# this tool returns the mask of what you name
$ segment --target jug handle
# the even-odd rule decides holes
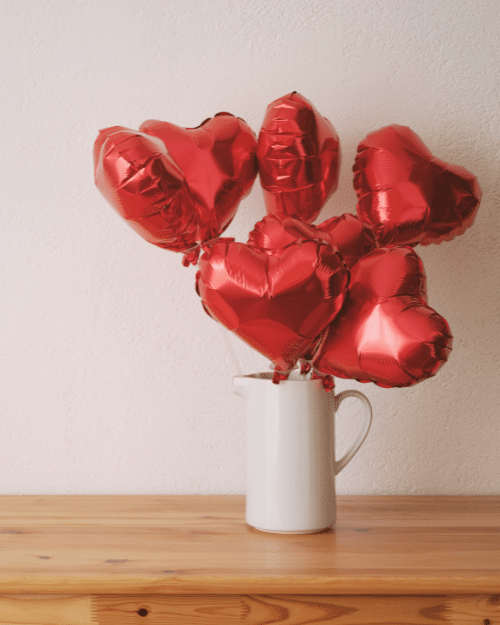
[[[364,423],[361,431],[350,448],[339,461],[334,462],[334,474],[338,475],[343,468],[347,465],[357,452],[366,438],[370,429],[372,421],[372,407],[367,397],[363,394],[355,390],[346,390],[335,396],[333,411],[332,416],[336,414],[341,403],[345,399],[349,397],[354,397],[360,399],[365,405],[366,409],[364,416]],[[331,456],[335,457],[334,452]]]

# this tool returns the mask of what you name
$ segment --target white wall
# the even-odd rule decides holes
[[[456,341],[449,361],[436,377],[408,389],[387,389],[340,380],[337,388],[359,388],[368,395],[376,411],[372,431],[361,451],[338,479],[339,494],[500,494],[499,247],[499,19],[495,0],[370,0],[183,0],[72,0],[0,1],[1,69],[1,236],[0,494],[172,493],[243,494],[245,463],[243,401],[232,394],[232,376],[236,373],[219,326],[205,315],[193,287],[195,268],[182,268],[180,255],[147,244],[115,214],[94,186],[91,153],[97,129],[118,124],[135,128],[148,117],[193,127],[220,110],[229,111],[245,119],[258,133],[267,103],[293,90],[301,92],[333,123],[342,141],[343,163],[339,190],[324,208],[319,220],[356,209],[351,169],[358,142],[369,132],[389,123],[409,125],[439,158],[464,166],[478,176],[484,195],[474,227],[452,242],[418,249],[428,274],[429,303],[448,320]],[[241,240],[264,213],[259,181],[226,234]],[[234,338],[240,364],[248,374],[262,366],[262,360]],[[347,446],[357,419],[355,412],[338,425],[338,447]]]

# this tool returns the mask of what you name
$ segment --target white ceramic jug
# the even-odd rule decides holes
[[[293,372],[288,380],[273,385],[271,372],[234,377],[234,392],[246,400],[246,522],[254,528],[268,532],[305,534],[327,530],[336,520],[335,477],[349,462],[365,440],[371,425],[372,409],[369,401],[362,393],[352,390],[342,392],[338,395],[324,390],[320,380],[311,380]],[[335,459],[334,416],[341,402],[348,397],[357,397],[366,406],[365,419],[362,430],[347,453],[339,461]]]

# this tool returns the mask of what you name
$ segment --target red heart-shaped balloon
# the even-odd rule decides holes
[[[184,252],[221,234],[233,219],[239,203],[250,191],[257,173],[255,134],[244,121],[228,113],[220,113],[196,128],[185,129],[166,122],[151,120],[142,124],[139,132],[121,127],[114,127],[102,130],[94,145],[95,179],[96,185],[113,207],[146,240],[166,249]]]
[[[481,197],[481,191],[476,178],[465,168],[449,164],[434,157],[418,136],[408,127],[391,125],[369,134],[359,145],[354,167],[354,185],[358,198],[357,210],[362,219],[374,227],[380,245],[417,244],[426,245],[450,240],[464,232],[474,221]]]
[[[347,213],[338,217],[334,217],[316,226],[311,225],[290,217],[281,219],[272,215],[268,215],[255,225],[254,230],[249,234],[248,244],[269,253],[301,240],[314,240],[323,241],[331,245],[340,252],[347,267],[352,267],[360,258],[374,249],[377,245],[373,229],[356,216]]]
[[[338,185],[339,158],[339,139],[330,121],[320,115],[311,102],[296,92],[294,92],[272,102],[268,107],[258,139],[257,156],[260,178],[268,213],[284,218],[288,216],[301,219],[306,222],[312,222],[318,215],[323,205]]]
[[[300,241],[311,240],[315,240],[322,241],[330,245],[332,244],[331,237],[326,233],[322,233],[314,226],[306,223],[298,219],[290,217],[280,218],[274,215],[266,215],[263,219],[255,224],[254,229],[249,233],[248,244],[266,253],[272,253]]]
[[[377,242],[374,230],[367,224],[358,217],[348,213],[343,214],[343,215],[329,219],[321,223],[316,226],[317,230],[330,238],[332,244],[342,255],[346,264],[349,269],[362,257],[373,250],[377,247]]]
[[[339,253],[326,243],[315,240],[300,240],[270,254],[230,239],[221,239],[205,251],[199,261],[200,270],[197,275],[197,291],[208,314],[228,328],[274,363],[277,370],[285,374],[291,370],[301,356],[335,317],[340,309],[344,300],[349,278],[348,272]]]
[[[313,366],[318,372],[365,382],[372,381],[383,387],[402,387],[412,385],[435,374],[447,359],[452,347],[452,338],[447,321],[427,305],[424,268],[420,259],[411,247],[378,248],[360,259],[352,268],[349,293],[342,310],[330,326],[313,358]]]

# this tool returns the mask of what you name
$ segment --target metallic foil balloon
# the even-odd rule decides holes
[[[348,269],[363,256],[373,250],[377,245],[373,229],[362,221],[356,216],[349,214],[345,214],[338,217],[334,217],[316,226],[308,224],[290,217],[281,219],[275,216],[268,215],[255,225],[254,230],[249,234],[248,244],[266,252],[271,253],[297,241],[311,239],[328,243],[341,254]]]
[[[181,128],[170,123],[151,120],[141,125],[139,132],[119,126],[102,130],[94,145],[95,180],[97,187],[119,214],[146,240],[165,249],[181,252],[185,252],[220,235],[233,219],[239,203],[250,191],[257,173],[255,135],[245,122],[227,113],[220,113],[196,128],[190,129]]]
[[[424,270],[421,260],[411,247],[378,248],[363,257],[352,267],[349,294],[342,310],[330,326],[313,359],[313,365],[317,372],[365,382],[372,381],[383,387],[401,387],[410,386],[435,374],[447,359],[452,347],[452,338],[447,321],[427,305]]]
[[[221,239],[206,249],[199,261],[200,270],[197,275],[197,290],[207,313],[273,362],[282,379],[286,377],[301,356],[335,317],[343,304],[349,279],[349,274],[340,255],[328,244],[315,240],[300,240],[270,254],[230,239]]]
[[[409,127],[390,125],[370,134],[359,145],[354,167],[354,185],[358,198],[357,210],[361,218],[374,226],[380,245],[419,244],[425,245],[451,240],[472,225],[481,199],[481,190],[475,177],[463,167],[452,165],[434,157],[418,136]]]
[[[248,244],[264,252],[271,254],[299,241],[312,240],[321,241],[331,246],[331,237],[326,233],[321,233],[315,226],[305,223],[300,220],[291,217],[279,218],[273,215],[267,215],[260,221],[255,224],[254,229],[249,233]]]
[[[377,247],[377,242],[374,230],[357,216],[346,213],[338,217],[334,217],[321,223],[316,226],[317,230],[325,237],[328,236],[332,244],[342,255],[346,264],[349,269],[362,257]]]
[[[271,103],[268,107],[258,139],[257,150],[258,166],[267,212],[278,217],[294,217],[311,223],[318,215],[325,202],[338,185],[339,155],[339,142],[338,137],[332,125],[326,118],[322,117],[311,103],[297,92],[293,92]]]

